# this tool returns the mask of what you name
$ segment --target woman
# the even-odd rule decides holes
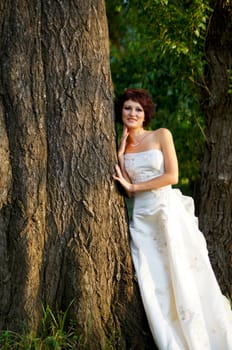
[[[197,220],[194,214],[194,207],[192,198],[184,196],[178,191],[170,186],[178,182],[178,164],[173,140],[170,131],[164,128],[153,131],[149,131],[144,129],[152,117],[154,110],[152,99],[144,89],[128,89],[121,95],[116,104],[116,117],[122,120],[124,127],[118,153],[119,165],[116,165],[116,173],[114,177],[124,188],[128,194],[134,196],[134,203],[132,221],[130,225],[131,243],[131,252],[142,299],[152,334],[160,350],[232,350],[232,315],[229,304],[221,293],[208,258],[208,254],[204,237],[198,228]]]

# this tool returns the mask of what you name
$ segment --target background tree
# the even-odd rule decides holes
[[[201,188],[201,202],[200,219],[201,227],[207,238],[211,259],[218,279],[225,293],[232,298],[232,277],[231,273],[232,265],[232,161],[232,5],[231,1],[222,1],[216,1],[215,8],[210,19],[206,39],[205,49],[207,64],[204,77],[204,82],[203,97],[202,101],[206,124],[207,141],[204,158],[202,165]]]
[[[122,198],[115,189],[112,177],[116,160],[112,86],[110,74],[107,24],[103,0],[85,1],[73,1],[3,0],[0,4],[0,130],[1,134],[0,219],[0,325],[2,329],[38,331],[43,305],[47,304],[53,309],[66,310],[71,302],[70,317],[77,321],[77,331],[87,337],[86,348],[97,349],[103,347],[109,337],[115,336],[115,347],[145,349],[149,341],[150,334],[142,331],[148,329],[143,324],[144,316],[133,275],[128,244],[126,215]]]

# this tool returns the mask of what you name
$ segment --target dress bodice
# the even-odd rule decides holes
[[[125,161],[125,168],[132,182],[133,183],[137,183],[145,181],[161,175],[164,173],[164,160],[162,151],[158,149],[152,149],[137,153],[128,153],[124,155]]]

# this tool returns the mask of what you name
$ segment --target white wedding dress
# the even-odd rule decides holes
[[[159,350],[232,350],[232,315],[229,303],[221,292],[209,261],[207,248],[203,234],[199,231],[197,219],[194,215],[193,199],[182,195],[180,191],[169,186],[155,190],[135,193],[132,221],[130,225],[131,243],[131,252],[142,299],[150,328]],[[145,152],[125,154],[125,167],[133,183],[139,183],[161,175],[164,170],[164,162],[162,152],[156,148]]]

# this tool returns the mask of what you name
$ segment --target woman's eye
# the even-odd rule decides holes
[[[140,108],[136,108],[136,112],[141,112],[144,111]],[[125,106],[124,109],[127,110],[131,110],[132,108],[128,106]]]

